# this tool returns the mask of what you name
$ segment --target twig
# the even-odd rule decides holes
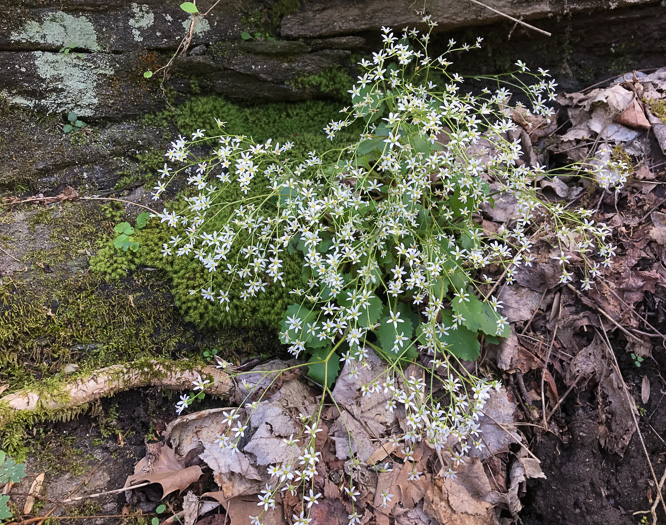
[[[577,377],[574,381],[560,398],[555,406],[549,413],[545,421],[549,421],[554,414],[558,408],[577,384],[578,379]]]
[[[548,421],[546,409],[545,392],[545,377],[550,359],[551,354],[554,344],[559,326],[559,318],[554,329],[551,341],[543,367],[542,371],[541,384],[542,415],[544,427],[548,430]],[[558,313],[558,319],[560,314]]]
[[[141,204],[126,200],[117,198],[105,197],[80,197],[81,200],[95,200],[110,201],[114,201],[136,206],[143,208],[149,211],[154,214],[160,214],[157,211],[147,206]]]
[[[603,334],[603,338],[606,344],[607,350],[613,360],[614,369],[622,383],[623,390],[626,398],[629,404],[631,415],[649,467],[654,483],[658,488],[657,499],[654,504],[651,511],[653,518],[653,525],[657,525],[657,519],[655,510],[660,500],[666,513],[666,505],[661,493],[661,487],[663,487],[663,476],[661,482],[658,481],[653,467],[640,429],[636,417],[637,408],[633,399],[630,395],[628,387],[623,377],[616,357],[611,345],[606,331],[600,318],[600,323]]]
[[[61,503],[68,503],[82,500],[87,499],[99,497],[107,495],[114,494],[148,486],[149,485],[153,484],[153,482],[147,482],[140,484],[102,492],[77,497],[73,498],[69,498],[61,501]]]
[[[90,515],[80,516],[49,516],[49,519],[56,520],[60,520],[69,519],[73,520],[90,519],[120,518],[129,518],[133,515],[114,514],[116,515],[96,515],[88,516]],[[28,525],[39,522],[44,517],[36,517],[23,520],[20,523],[20,525]],[[141,513],[141,517],[154,516],[157,514],[147,514]],[[19,522],[12,522],[6,525],[19,525]]]
[[[499,15],[504,17],[533,30],[550,37],[552,34],[544,30],[538,28],[518,19],[506,14],[491,7],[477,0],[468,0],[471,2],[486,8],[495,13]]]

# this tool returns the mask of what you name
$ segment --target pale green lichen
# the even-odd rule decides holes
[[[197,17],[194,28],[193,33],[196,35],[202,35],[210,30],[210,25],[208,21],[204,18]],[[187,18],[182,24],[185,30],[189,32],[191,25],[191,18]]]
[[[70,54],[35,52],[34,54],[38,75],[45,80],[45,97],[35,102],[50,112],[58,112],[73,111],[79,116],[92,116],[98,103],[96,86],[101,75],[113,75],[113,70],[108,64],[107,58],[97,54],[94,61],[77,57]],[[12,102],[20,103],[19,99]]]
[[[154,24],[154,15],[150,10],[149,6],[144,4],[140,5],[136,3],[131,3],[131,9],[134,15],[129,21],[129,24],[132,28],[132,32],[134,39],[138,42],[143,41],[143,37],[140,30],[148,28]]]
[[[73,47],[97,52],[101,49],[98,43],[94,26],[85,16],[75,16],[62,12],[56,12],[45,15],[41,23],[33,20],[26,22],[23,28],[11,34],[10,39],[16,41],[48,44],[63,47]]]

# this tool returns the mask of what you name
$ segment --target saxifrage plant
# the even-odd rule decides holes
[[[179,136],[166,154],[173,167],[166,166],[153,197],[158,200],[173,177],[186,177],[189,188],[178,203],[155,215],[175,231],[170,241],[162,246],[163,257],[193,257],[210,276],[222,271],[244,285],[240,298],[254,297],[271,287],[283,285],[284,255],[300,254],[303,261],[302,286],[288,291],[295,298],[284,314],[280,338],[294,357],[305,359],[309,377],[328,393],[343,363],[357,369],[365,365],[370,348],[389,363],[386,373],[363,387],[364,394],[380,389],[391,393],[389,411],[402,404],[410,426],[395,439],[408,460],[420,439],[450,455],[449,476],[471,445],[481,448],[478,419],[493,383],[476,377],[460,364],[479,357],[480,336],[493,343],[510,334],[500,301],[489,293],[499,278],[513,283],[516,266],[533,264],[531,235],[536,229],[560,248],[561,282],[572,282],[575,275],[568,265],[569,253],[576,253],[585,263],[579,280],[583,290],[591,287],[601,265],[609,265],[615,249],[607,240],[611,229],[588,219],[592,212],[551,203],[539,196],[537,180],[567,173],[598,179],[604,187],[621,185],[625,179],[623,165],[597,161],[562,168],[556,173],[520,162],[521,144],[508,138],[508,132],[517,129],[509,114],[510,87],[529,99],[533,115],[554,118],[547,102],[554,98],[555,84],[544,70],[535,75],[520,61],[516,72],[490,78],[498,86],[475,94],[465,90],[464,78],[449,71],[451,53],[480,46],[480,39],[471,47],[450,41],[446,53],[432,58],[428,53],[431,32],[407,31],[400,37],[383,28],[384,48],[359,64],[364,71],[350,92],[351,102],[324,131],[331,138],[354,123],[364,123],[357,141],[346,147],[311,154],[302,162],[290,162],[292,143],[256,142],[250,137],[227,135],[222,120],[216,135],[198,129],[189,140]],[[316,499],[312,492],[318,458],[314,442],[321,410],[304,419],[303,433],[286,445],[303,447],[292,464],[271,466],[276,482],[261,494],[259,507],[270,508],[280,490],[301,491],[305,502],[296,523],[310,523],[309,509]],[[509,194],[517,198],[517,217],[496,233],[484,230],[479,219],[481,207]],[[190,293],[219,306],[221,316],[229,309],[230,289],[217,289],[211,284]],[[219,437],[220,446],[236,450],[247,426],[231,414],[226,434]],[[236,185],[246,197],[227,202],[219,197],[228,185]],[[209,228],[221,212],[230,216],[222,227]],[[193,401],[194,395],[182,397],[177,406],[179,413]],[[413,363],[426,375],[420,378],[404,371]],[[353,500],[355,482],[350,478],[345,489]],[[201,379],[195,387],[202,392],[207,384]],[[358,523],[359,516],[353,513],[349,523]],[[432,395],[435,383],[441,394]],[[449,401],[442,405],[442,390]]]

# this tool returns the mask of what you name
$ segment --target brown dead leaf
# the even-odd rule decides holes
[[[656,174],[652,172],[646,164],[642,164],[640,167],[635,170],[634,175],[638,180],[645,181],[652,181],[656,179]]]
[[[504,303],[503,313],[511,323],[526,321],[532,318],[535,311],[539,308],[543,294],[521,286],[514,285],[512,286],[505,286],[502,290],[498,299]]]
[[[0,394],[6,390],[9,386],[8,384],[0,384]]]
[[[230,410],[234,410],[233,406],[232,408],[221,408],[205,410],[195,412],[181,416],[174,420],[166,427],[165,434],[165,440],[170,443],[180,456],[184,457],[192,450],[203,450],[203,443],[207,442],[213,443],[218,436],[224,433],[226,426],[225,419]]]
[[[666,124],[658,117],[652,114],[648,108],[646,108],[646,112],[648,120],[652,126],[652,131],[654,134],[662,151],[662,153],[666,155]]]
[[[604,357],[604,347],[600,337],[597,333],[592,342],[586,347],[579,351],[571,362],[565,376],[565,384],[570,385],[581,380],[586,381],[595,378],[599,379],[607,376],[607,366]]]
[[[493,525],[497,523],[493,510],[493,505],[475,498],[461,485],[454,480],[448,479],[430,486],[425,494],[424,505],[424,511],[432,518],[442,524],[471,525]]]
[[[347,512],[342,500],[324,499],[318,504],[314,506],[310,509],[310,515],[313,524],[330,525],[348,525],[349,521]]]
[[[230,525],[251,525],[250,516],[255,516],[259,514],[261,510],[257,505],[257,497],[237,497],[228,502],[227,510],[230,520]],[[276,506],[273,510],[269,508],[262,516],[262,525],[286,525],[281,508],[279,495],[276,495]]]
[[[651,127],[650,123],[646,117],[644,112],[643,105],[637,98],[635,98],[629,105],[614,121],[618,123],[633,128],[646,130]]]
[[[199,466],[192,466],[185,468],[181,465],[172,449],[166,445],[160,443],[148,444],[148,451],[146,457],[139,461],[135,468],[135,473],[127,478],[125,487],[147,482],[161,485],[164,497],[177,490],[182,491],[201,477],[202,471]]]
[[[660,245],[666,245],[666,214],[658,211],[653,211],[650,216],[653,224],[653,226],[648,233],[649,237]]]
[[[509,474],[510,480],[510,486],[506,498],[507,505],[513,517],[517,517],[522,509],[522,505],[520,498],[525,493],[525,485],[527,480],[536,478],[547,479],[541,468],[538,460],[530,457],[525,457],[527,453],[521,450],[512,465]]]
[[[23,514],[26,515],[30,514],[35,503],[37,499],[33,496],[37,496],[41,492],[43,483],[45,477],[45,473],[41,472],[35,479],[31,485],[29,490],[29,494],[26,500],[23,510]]]
[[[200,456],[213,471],[215,480],[225,497],[227,501],[237,497],[258,494],[260,490],[269,479],[263,477],[243,452],[222,448],[213,443],[204,443],[205,450]]]
[[[622,380],[613,370],[609,377],[600,383],[598,388],[600,401],[599,406],[599,417],[601,424],[599,435],[600,443],[609,451],[623,456],[624,451],[636,430],[632,414],[633,408],[629,403],[627,396],[624,390],[625,386]]]
[[[536,115],[532,113],[525,107],[510,108],[510,116],[513,121],[524,129],[528,134],[532,142],[536,142],[538,139],[551,134],[557,129],[557,122],[555,117],[545,117],[540,115]]]

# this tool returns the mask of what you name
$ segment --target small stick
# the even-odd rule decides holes
[[[538,28],[518,19],[506,14],[491,7],[477,0],[468,0],[471,2],[486,8],[495,13],[499,15],[504,17],[533,30],[550,37],[552,34],[544,30]]]
[[[544,426],[548,430],[548,421],[546,409],[545,392],[545,376],[556,337],[559,326],[559,319],[553,332],[551,343],[548,350],[546,359],[542,370],[541,385],[542,414]],[[559,318],[560,312],[558,312],[558,318]]]
[[[117,493],[123,492],[140,488],[153,484],[152,482],[146,482],[144,483],[130,486],[103,492],[71,498],[66,499],[61,501],[61,503],[68,503],[78,501],[85,499],[94,498]]]
[[[95,200],[110,201],[114,201],[136,206],[143,208],[149,211],[154,214],[160,214],[156,210],[141,204],[126,200],[117,198],[105,197],[80,197],[81,200]]]

